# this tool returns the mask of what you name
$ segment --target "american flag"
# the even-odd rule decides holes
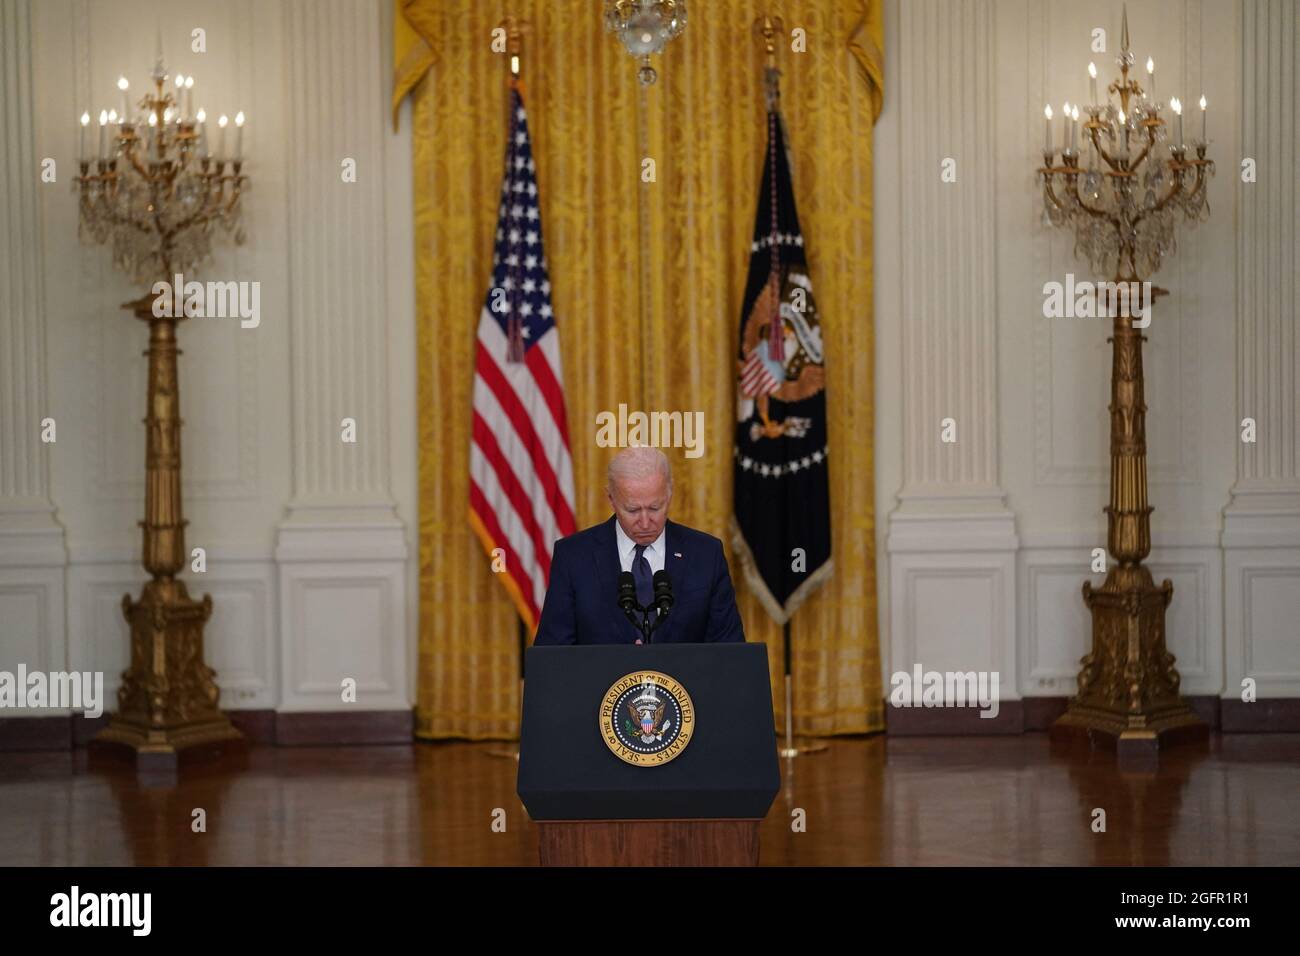
[[[566,417],[558,334],[552,309],[546,261],[543,251],[538,191],[524,107],[519,88],[512,85],[506,163],[495,241],[493,280],[480,315],[477,334],[470,457],[470,521],[490,557],[499,547],[505,568],[498,574],[530,632],[535,630],[547,586],[554,541],[576,531],[572,463]]]

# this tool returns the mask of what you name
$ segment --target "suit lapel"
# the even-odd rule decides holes
[[[672,584],[675,599],[681,593],[683,585],[689,578],[690,559],[691,555],[684,541],[680,526],[668,520],[665,530],[665,544],[664,567]],[[670,611],[667,618],[654,635],[656,639],[664,642],[671,640],[677,629],[676,625],[677,615]]]
[[[602,601],[606,603],[606,620],[611,634],[621,634],[631,630],[631,625],[617,604],[618,580],[621,567],[614,524],[616,517],[612,515],[602,526],[594,541],[592,556]]]

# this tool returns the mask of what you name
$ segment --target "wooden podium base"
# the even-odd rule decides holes
[[[759,859],[759,820],[595,820],[591,821],[538,821],[540,864],[544,866],[757,866]]]

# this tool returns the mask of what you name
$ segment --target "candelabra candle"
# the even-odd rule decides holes
[[[1201,111],[1202,123],[1201,139],[1202,143],[1208,144],[1207,127],[1207,100],[1203,94],[1199,101]]]
[[[126,78],[123,76],[118,79],[117,85],[121,96],[121,113],[124,122],[129,115],[129,106],[128,95],[129,83]]]
[[[192,91],[194,83],[194,79],[192,75],[186,77],[184,97],[184,115],[187,119],[193,116],[192,105]]]
[[[1090,99],[1092,106],[1098,105],[1097,84],[1097,70],[1094,62],[1090,62],[1088,68],[1090,80]]]
[[[196,121],[198,129],[200,157],[204,159],[209,158],[206,129],[206,112],[201,106],[196,115]]]
[[[1153,58],[1148,57],[1146,65],[1148,76],[1148,89],[1146,93],[1147,97],[1150,101],[1154,102],[1156,98],[1155,75],[1155,70]]]
[[[89,112],[83,112],[80,118],[79,141],[78,158],[84,160],[86,156],[86,148],[85,144],[86,138],[86,130],[90,120]]]
[[[1054,153],[1053,148],[1051,126],[1051,122],[1053,114],[1050,104],[1044,108],[1045,124],[1044,153],[1050,155]]]
[[[102,110],[99,117],[98,140],[96,154],[96,158],[100,160],[106,159],[105,148],[105,143],[106,129],[108,122],[108,113]]]

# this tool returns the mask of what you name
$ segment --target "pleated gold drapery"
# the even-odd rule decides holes
[[[792,148],[794,183],[826,345],[835,576],[799,610],[792,622],[796,731],[813,735],[883,730],[874,546],[873,433],[872,132],[881,104],[882,26],[879,0],[707,0],[690,4],[688,29],[655,61],[660,81],[646,91],[637,86],[636,62],[603,27],[595,0],[397,0],[394,110],[407,94],[412,100],[420,424],[420,637],[416,734],[421,737],[512,738],[519,732],[517,616],[468,523],[468,456],[475,329],[489,279],[504,150],[507,58],[491,50],[492,31],[508,13],[525,21],[523,73],[554,308],[560,337],[580,528],[608,518],[602,488],[609,450],[595,445],[596,414],[619,409],[703,411],[705,454],[693,459],[667,448],[675,471],[671,518],[728,540],[735,405],[734,354],[766,134],[762,48],[751,28],[763,13],[782,17],[787,31],[779,47],[783,111]],[[783,722],[782,633],[750,593],[727,546],[747,639],[768,644],[778,720]],[[807,52],[792,52],[790,30],[805,30]],[[643,158],[655,160],[655,182],[642,183]]]

